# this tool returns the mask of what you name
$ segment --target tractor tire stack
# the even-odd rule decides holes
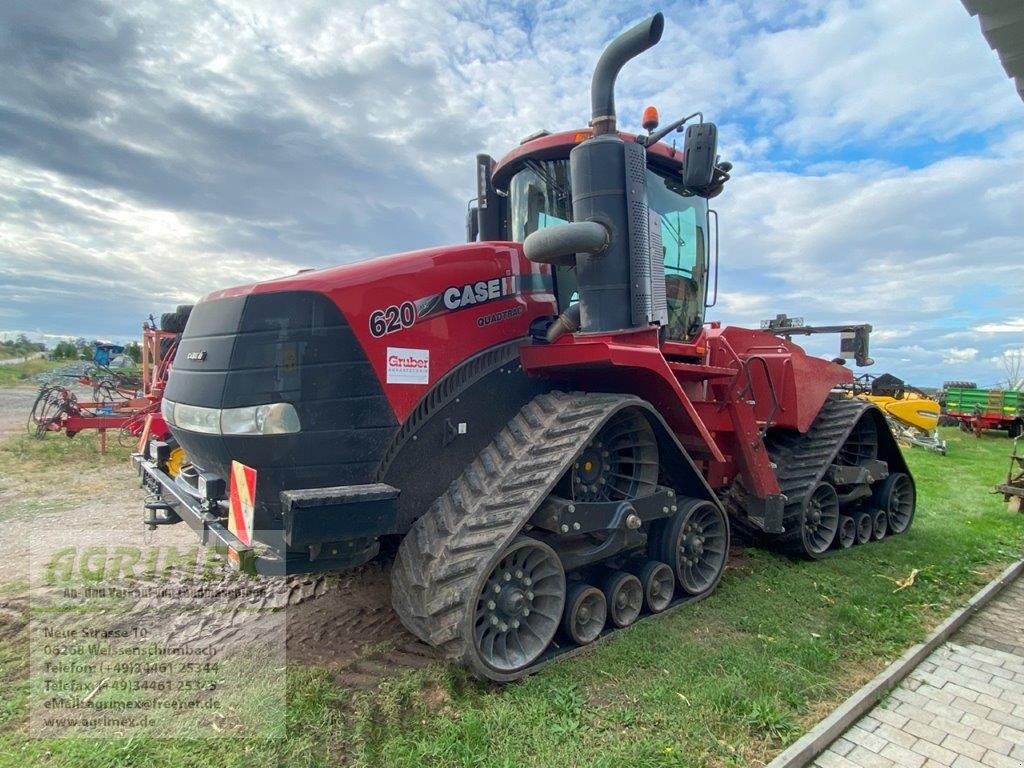
[[[192,309],[194,305],[178,305],[174,312],[162,313],[160,321],[160,331],[182,334]]]

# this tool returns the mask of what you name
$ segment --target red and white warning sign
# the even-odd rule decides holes
[[[429,350],[421,349],[393,348],[387,347],[387,356],[386,382],[390,384],[429,384]]]
[[[252,546],[255,495],[256,489],[256,471],[236,461],[232,461],[231,468],[229,502],[228,528],[245,546]]]

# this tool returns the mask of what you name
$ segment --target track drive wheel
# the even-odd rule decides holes
[[[608,609],[606,598],[601,590],[587,584],[577,584],[569,592],[562,621],[563,630],[573,642],[579,645],[589,644],[598,638],[605,625]]]
[[[840,518],[839,529],[836,537],[836,541],[838,548],[843,549],[849,548],[855,543],[857,535],[857,528],[856,523],[853,517],[843,514]]]
[[[665,610],[671,603],[674,594],[675,584],[675,575],[671,567],[662,562],[654,561],[646,561],[637,573],[643,589],[645,607],[652,613],[659,613]]]
[[[914,485],[910,477],[903,473],[896,472],[891,474],[874,489],[873,498],[873,504],[878,509],[884,510],[888,516],[889,533],[898,534],[905,532],[912,524],[916,506],[916,501]]]
[[[722,509],[712,502],[695,499],[680,499],[679,511],[667,521],[653,542],[652,555],[669,565],[674,571],[677,579],[684,592],[693,596],[703,595],[713,590],[722,576],[728,554],[730,535],[728,521]]]
[[[478,582],[474,623],[474,651],[480,664],[501,673],[515,673],[537,660],[552,641],[559,625],[566,597],[565,574],[559,557],[551,547],[544,543],[526,536],[520,536],[511,543],[488,573]]]
[[[836,537],[840,521],[838,497],[834,487],[826,482],[818,482],[805,501],[801,524],[800,537],[803,551],[809,558],[820,558],[828,551]]]
[[[604,594],[607,600],[609,617],[613,625],[617,627],[625,627],[633,623],[639,616],[643,603],[643,590],[639,579],[632,574],[620,571],[609,574],[604,584]]]
[[[856,528],[856,545],[864,544],[870,541],[873,533],[873,523],[872,516],[866,512],[859,512],[854,517]]]
[[[878,509],[871,512],[872,524],[872,539],[877,541],[883,539],[888,532],[888,516],[886,510]]]

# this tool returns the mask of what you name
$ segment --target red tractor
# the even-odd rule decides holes
[[[478,157],[479,194],[468,243],[391,256],[215,292],[194,306],[162,401],[166,422],[192,462],[172,479],[163,468],[167,445],[153,440],[138,460],[144,484],[154,493],[145,513],[148,526],[186,522],[240,567],[266,574],[353,568],[384,552],[393,555],[393,604],[410,631],[486,679],[509,681],[635,621],[709,594],[721,579],[733,531],[797,555],[818,559],[833,550],[908,530],[915,511],[915,485],[878,407],[835,390],[853,379],[845,365],[820,359],[772,333],[704,322],[717,277],[709,235],[716,225],[707,200],[721,192],[731,166],[717,159],[715,125],[701,121],[687,126],[682,151],[660,141],[696,115],[657,131],[655,118],[645,119],[646,137],[617,132],[612,87],[622,65],[660,39],[664,19],[659,13],[618,37],[602,54],[593,78],[590,128],[529,138],[500,161]]]

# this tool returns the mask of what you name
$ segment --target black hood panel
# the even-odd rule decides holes
[[[257,506],[276,516],[280,490],[371,482],[375,468],[399,425],[378,379],[341,310],[326,296],[315,292],[291,291],[215,299],[198,303],[192,310],[170,373],[165,396],[173,402],[215,408],[233,408],[279,402],[292,403],[298,412],[302,431],[293,435],[222,436],[196,433],[172,427],[173,434],[197,466],[226,478],[233,459],[257,470]]]

